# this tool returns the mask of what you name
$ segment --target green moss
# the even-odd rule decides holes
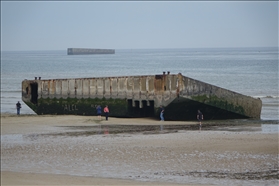
[[[37,108],[38,107],[30,102],[25,102],[25,104],[35,112],[36,112]]]
[[[80,99],[74,98],[59,99],[55,98],[51,99],[52,98],[40,98],[37,105],[31,104],[33,103],[28,103],[28,106],[38,114],[64,114],[85,115],[96,115],[96,109],[97,105],[99,105],[103,108],[107,105],[109,106],[110,112],[111,113],[112,113],[116,116],[126,116],[128,112],[128,107],[127,100],[123,99],[109,99],[101,98],[103,99],[95,98],[96,99],[88,98],[84,99],[84,98]]]
[[[243,107],[234,105],[233,103],[229,103],[226,99],[220,98],[216,97],[218,96],[199,95],[200,96],[191,96],[192,100],[198,101],[198,102],[206,104],[213,106],[233,112],[240,114],[245,115],[245,112]]]

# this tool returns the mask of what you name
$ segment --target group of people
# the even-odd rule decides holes
[[[203,115],[201,111],[199,109],[197,112],[197,120],[199,121],[199,125],[200,131],[202,126]],[[101,120],[102,110],[101,106],[99,105],[96,107],[98,119]],[[160,117],[161,121],[164,121],[164,112],[165,110],[163,106],[161,104],[160,109]],[[105,117],[107,121],[108,120],[109,110],[108,105],[106,105],[103,110],[103,112],[105,113]],[[20,114],[21,105],[19,101],[18,102],[17,104],[16,102],[17,114],[17,115],[21,115]]]
[[[97,112],[97,117],[98,115],[99,120],[101,120],[102,109],[100,105],[99,104],[96,108]],[[108,120],[109,110],[108,105],[106,105],[103,110],[103,112],[105,113],[105,117],[107,121]],[[19,101],[16,103],[17,115],[20,115],[21,103]]]
[[[99,105],[96,107],[98,119],[101,120],[102,110],[102,109],[100,105]],[[107,121],[108,120],[109,110],[108,105],[106,105],[103,110],[103,112],[105,113],[105,117]]]
[[[199,110],[197,112],[197,119],[199,122],[199,130],[201,130],[202,124],[202,120],[204,119],[203,116],[202,112]],[[160,117],[161,121],[164,121],[164,112],[165,110],[163,106],[161,104],[160,109]]]

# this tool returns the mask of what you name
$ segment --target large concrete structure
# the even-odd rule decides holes
[[[67,54],[70,55],[80,55],[95,54],[115,54],[115,50],[113,49],[96,49],[80,48],[68,48],[67,50]]]
[[[262,104],[261,100],[247,96],[193,79],[186,77],[181,74],[169,74],[169,72],[157,75],[137,76],[111,77],[79,78],[73,79],[57,79],[41,80],[41,78],[33,80],[24,80],[22,83],[22,100],[32,109],[38,114],[63,114],[86,115],[96,115],[96,111],[95,107],[98,105],[104,106],[109,104],[110,112],[110,116],[121,117],[158,117],[160,104],[165,107],[165,120],[196,120],[196,113],[199,108],[203,112],[205,119],[222,119],[245,118],[260,118]]]

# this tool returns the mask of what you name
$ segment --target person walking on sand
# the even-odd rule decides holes
[[[109,109],[107,104],[104,109],[104,113],[105,113],[106,120],[108,120]]]
[[[17,104],[16,102],[17,115],[21,115],[20,114],[21,105],[19,101],[18,102]]]
[[[202,124],[203,116],[202,112],[199,110],[198,109],[197,115],[197,119],[199,122],[199,130],[201,131]]]
[[[161,104],[160,109],[161,107],[160,116],[161,121],[164,121],[164,108]]]
[[[101,117],[102,109],[100,105],[99,105],[96,107],[98,119],[101,120]]]

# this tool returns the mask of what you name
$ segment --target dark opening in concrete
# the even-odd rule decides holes
[[[130,115],[134,117],[153,117],[154,115],[154,102],[153,100],[149,101],[145,100],[134,100],[134,104],[132,99],[128,99],[128,111],[129,115]]]
[[[197,110],[199,110],[203,113],[204,119],[204,120],[208,120],[239,119],[244,119],[249,117],[232,112],[231,111],[208,105],[195,101],[188,99],[182,98],[178,98],[171,103],[173,104],[168,105],[165,109],[165,119],[174,121],[177,120],[186,121],[197,120]]]
[[[38,84],[36,83],[32,83],[30,84],[31,86],[31,101],[33,104],[37,104],[38,100]]]

